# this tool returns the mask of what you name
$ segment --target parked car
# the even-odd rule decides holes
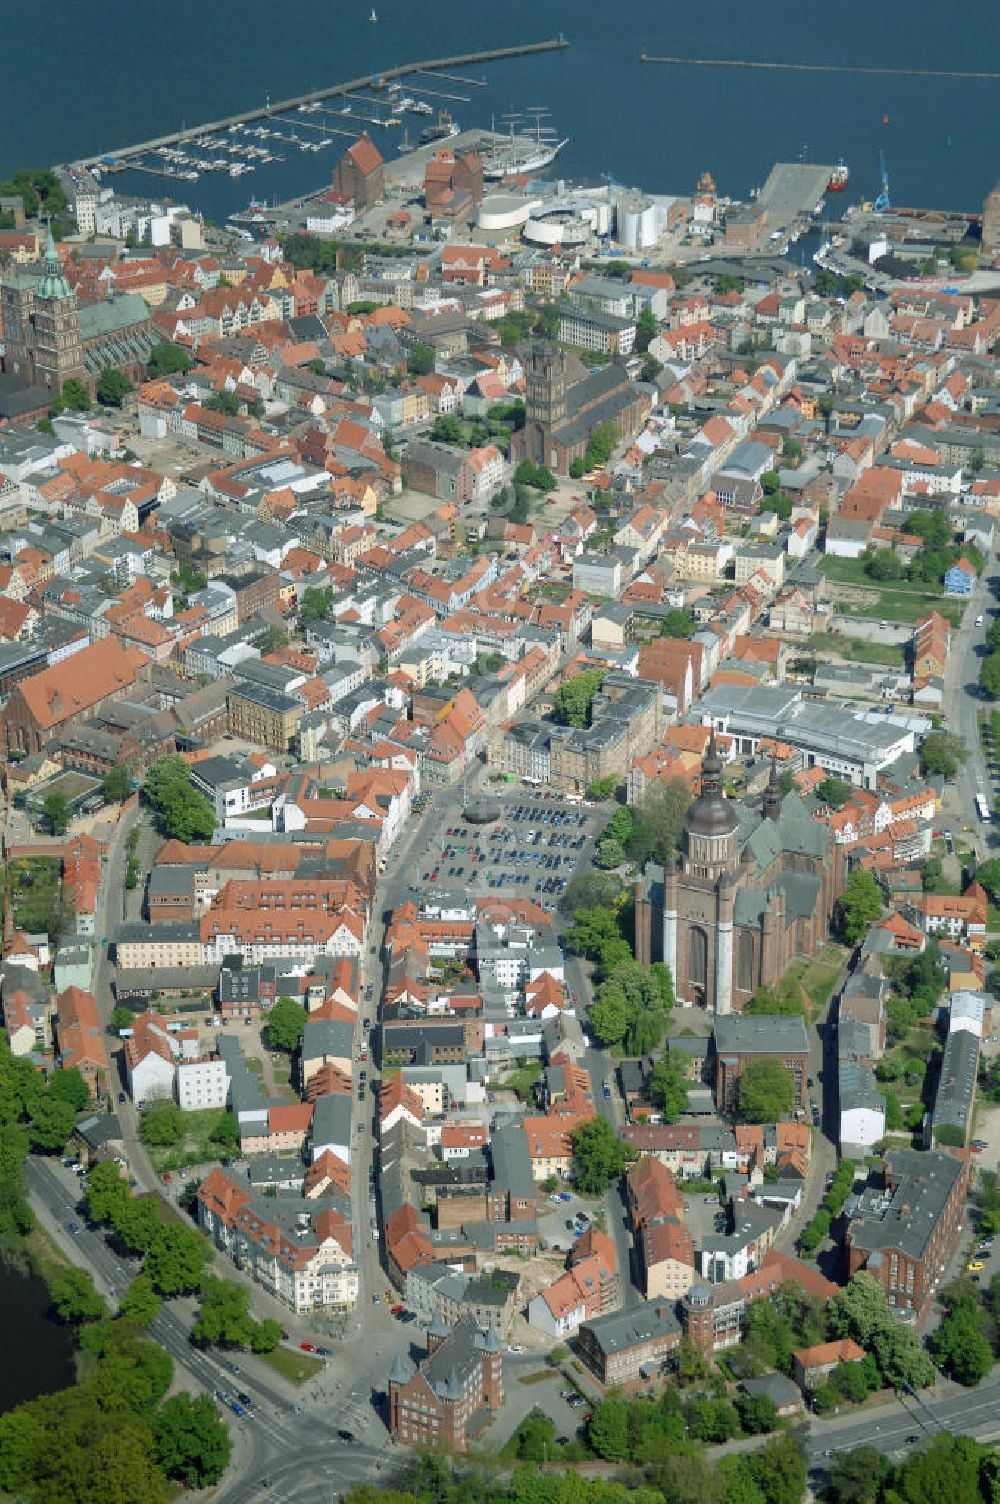
[[[312,1343],[308,1341],[301,1341],[299,1345],[300,1349],[306,1352],[313,1354],[317,1352],[316,1346]]]

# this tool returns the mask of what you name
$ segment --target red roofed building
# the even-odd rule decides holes
[[[7,752],[37,753],[70,724],[85,715],[93,715],[106,704],[122,697],[132,686],[148,663],[147,655],[135,648],[123,646],[116,638],[109,637],[88,647],[20,682],[14,688],[0,718]]]
[[[363,135],[350,146],[335,166],[332,179],[334,188],[354,202],[356,210],[372,207],[384,198],[384,160],[376,145],[367,134]]]
[[[314,1200],[304,1201],[290,1228],[286,1215],[278,1215],[276,1204],[254,1197],[248,1187],[217,1167],[210,1172],[199,1188],[197,1198],[199,1225],[210,1235],[216,1247],[225,1252],[261,1286],[299,1314],[319,1308],[347,1311],[355,1308],[358,1292],[358,1272],[354,1260],[349,1198],[339,1185],[319,1204]]]
[[[103,1028],[94,995],[72,985],[56,997],[56,1044],[60,1067],[67,1069],[76,1068],[82,1076],[92,1097],[105,1095],[108,1091],[109,1069],[110,1065]]]

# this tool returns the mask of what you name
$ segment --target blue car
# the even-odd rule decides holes
[[[559,1198],[562,1202],[567,1203],[572,1199],[570,1193],[564,1191],[564,1192],[559,1193]]]

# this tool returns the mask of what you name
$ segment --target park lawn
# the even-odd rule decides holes
[[[788,974],[802,987],[817,1009],[825,1009],[839,984],[846,969],[848,953],[843,947],[829,943],[812,959],[796,958],[788,969]]]
[[[867,663],[894,668],[902,668],[904,664],[904,653],[902,647],[892,644],[875,643],[859,638],[820,633],[810,635],[809,648],[814,652],[826,654],[833,653],[854,662]]]
[[[271,1352],[259,1355],[261,1361],[269,1366],[275,1372],[289,1382],[299,1385],[306,1383],[325,1367],[324,1360],[299,1350],[280,1345]]]
[[[557,1369],[546,1368],[548,1369],[539,1370],[520,1376],[518,1382],[524,1385],[534,1385],[548,1380],[553,1381],[562,1377]]]

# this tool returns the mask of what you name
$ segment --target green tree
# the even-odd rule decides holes
[[[678,1053],[667,1052],[654,1066],[650,1075],[649,1089],[653,1101],[662,1111],[664,1123],[675,1124],[687,1109],[690,1084],[683,1059]]]
[[[870,927],[882,915],[882,895],[876,879],[869,870],[861,866],[855,866],[852,870],[846,882],[844,891],[836,906],[837,927],[845,942],[852,945],[857,944],[867,934]]]
[[[993,1352],[989,1341],[983,1330],[982,1319],[977,1302],[971,1294],[961,1298],[948,1312],[931,1338],[930,1347],[935,1361],[945,1374],[960,1384],[971,1387],[979,1383],[993,1367]]]
[[[49,1094],[53,1099],[67,1103],[78,1114],[88,1105],[90,1098],[89,1090],[78,1067],[58,1068],[49,1079]]]
[[[70,806],[65,796],[57,791],[51,791],[44,799],[42,809],[45,819],[52,834],[58,836],[66,833],[69,827],[71,815]]]
[[[413,345],[408,353],[407,368],[410,374],[416,376],[433,374],[435,361],[433,349],[418,340]]]
[[[631,1009],[623,993],[619,990],[605,995],[594,1002],[589,1015],[590,1026],[595,1036],[606,1046],[615,1046],[621,1044],[628,1030],[632,1015]]]
[[[573,953],[594,961],[600,961],[611,945],[618,944],[625,945],[621,933],[617,913],[613,908],[603,905],[595,905],[591,907],[581,907],[575,910],[572,923],[565,935],[567,948]],[[626,944],[626,953],[629,957],[631,953]]]
[[[559,724],[578,727],[587,727],[590,723],[591,709],[604,677],[604,671],[600,669],[583,670],[557,689],[553,698],[553,717]]]
[[[105,800],[110,803],[122,803],[127,799],[132,791],[133,773],[130,765],[126,763],[119,763],[110,769],[104,777],[102,785],[102,789]]]
[[[181,757],[172,754],[161,758],[149,768],[144,785],[144,794],[156,812],[160,828],[167,836],[185,842],[210,840],[216,825],[214,812],[207,799],[191,785],[188,766]]]
[[[251,1336],[250,1343],[252,1351],[259,1354],[271,1352],[277,1347],[282,1338],[282,1328],[279,1322],[271,1318],[267,1318],[255,1324]]]
[[[1000,651],[994,651],[982,663],[979,674],[979,682],[986,695],[992,699],[1000,698]]]
[[[779,492],[780,486],[780,477],[778,472],[773,469],[762,474],[760,478],[761,487],[763,492],[766,497],[774,496]]]
[[[76,378],[71,378],[63,383],[61,394],[61,406],[66,410],[83,413],[89,412],[91,405],[90,395],[84,383]]]
[[[738,1086],[740,1116],[746,1121],[759,1123],[780,1121],[789,1113],[796,1099],[795,1081],[790,1071],[775,1058],[761,1057],[750,1061],[740,1078]]]
[[[629,1455],[629,1410],[627,1402],[620,1396],[614,1395],[596,1404],[588,1424],[588,1439],[593,1449],[599,1456],[611,1461],[624,1461]]]
[[[873,1276],[866,1271],[860,1271],[831,1299],[828,1308],[832,1334],[851,1338],[866,1348],[870,1346],[877,1331],[894,1319],[887,1303],[884,1292]]]
[[[921,760],[923,771],[928,774],[952,778],[957,771],[959,765],[968,759],[968,749],[961,737],[946,731],[932,731],[925,739],[921,748]]]
[[[664,865],[676,854],[685,819],[692,797],[690,789],[683,779],[671,778],[653,783],[646,791],[638,806],[633,809],[633,831],[627,842],[626,853],[631,860],[641,866],[651,860]]]
[[[288,634],[279,627],[272,625],[268,625],[256,640],[256,644],[262,657],[275,653],[288,646],[289,640]]]
[[[599,841],[594,856],[595,865],[602,870],[611,870],[616,869],[622,865],[625,859],[624,847],[615,837],[605,835]]]
[[[863,568],[866,575],[871,579],[878,582],[887,582],[901,579],[903,572],[903,567],[898,555],[890,546],[865,552],[862,558]]]
[[[830,1504],[875,1504],[882,1488],[892,1472],[892,1467],[887,1458],[874,1447],[865,1445],[851,1451],[836,1454],[827,1467],[827,1498]]]
[[[983,1504],[983,1496],[980,1490],[980,1473],[985,1453],[983,1448],[970,1438],[938,1433],[927,1446],[907,1457],[894,1480],[893,1495],[904,1504],[976,1504]]]
[[[585,470],[590,470],[605,465],[613,454],[619,442],[619,435],[616,425],[609,421],[597,425],[592,431],[588,442],[585,459]]]
[[[298,608],[301,621],[305,624],[315,623],[326,618],[330,611],[332,600],[332,592],[315,586],[308,586],[303,592],[298,601]]]
[[[598,1117],[578,1125],[572,1132],[574,1180],[579,1189],[587,1194],[600,1195],[605,1191],[610,1183],[621,1175],[630,1157],[627,1147],[618,1137],[613,1125],[604,1117]]]
[[[104,1302],[94,1287],[93,1279],[89,1273],[74,1266],[60,1266],[51,1269],[47,1277],[48,1287],[54,1310],[62,1321],[71,1324],[79,1324],[99,1320],[107,1314]]]
[[[609,799],[613,796],[620,781],[614,774],[593,780],[586,790],[587,798],[597,802]]]
[[[255,1326],[249,1307],[249,1292],[247,1288],[232,1281],[207,1276],[202,1285],[199,1313],[192,1330],[194,1341],[203,1344],[213,1343],[228,1346],[246,1346],[251,1343]]]
[[[741,1427],[747,1434],[759,1434],[768,1433],[776,1429],[778,1419],[777,1406],[767,1395],[742,1395],[737,1398],[736,1403]]]
[[[656,336],[658,328],[656,318],[648,304],[642,308],[636,322],[636,334],[634,348],[638,353],[645,353],[651,342]]]
[[[983,862],[976,868],[975,879],[986,891],[995,903],[1000,892],[1000,860],[992,858]]]
[[[113,1030],[118,1031],[131,1028],[134,1023],[135,1015],[131,1009],[123,1005],[118,1005],[112,1010],[110,1018],[110,1026]]]
[[[761,1014],[775,1016],[804,1016],[806,1012],[805,1001],[801,987],[793,978],[786,976],[773,985],[763,985],[757,989],[743,1011],[751,1015]]]
[[[140,1125],[140,1136],[144,1144],[157,1147],[172,1147],[179,1143],[183,1134],[183,1115],[178,1105],[170,1099],[152,1102],[143,1115]]]
[[[226,1108],[221,1114],[210,1135],[210,1141],[218,1146],[226,1153],[234,1153],[240,1144],[239,1123],[234,1113]]]
[[[623,891],[622,880],[614,874],[583,870],[570,879],[562,901],[562,906],[566,912],[574,915],[579,911],[597,908],[611,913],[614,921],[613,908]]]
[[[160,379],[176,373],[184,374],[191,369],[192,358],[184,348],[162,340],[154,346],[151,352],[147,366],[147,374],[150,379]]]
[[[70,1103],[47,1094],[41,1098],[33,1109],[28,1127],[28,1133],[33,1148],[48,1152],[62,1152],[76,1124],[76,1112]]]
[[[145,1253],[152,1245],[162,1225],[159,1209],[159,1199],[154,1196],[133,1197],[128,1195],[113,1208],[110,1219],[112,1228],[116,1236],[125,1248],[134,1253]]]
[[[283,996],[276,1001],[267,1016],[268,1043],[271,1048],[291,1054],[297,1049],[302,1040],[305,1024],[305,1012],[302,1006],[291,997]]]
[[[157,1463],[168,1477],[179,1479],[189,1488],[202,1488],[218,1482],[228,1464],[231,1450],[229,1434],[212,1399],[206,1395],[192,1397],[186,1394],[177,1394],[166,1400],[160,1408],[154,1420],[155,1449]]]
[[[204,1268],[210,1256],[208,1244],[200,1234],[182,1225],[171,1224],[161,1228],[146,1256],[145,1270],[157,1291],[164,1296],[187,1294],[199,1288]]]
[[[133,390],[132,383],[123,371],[111,368],[105,368],[100,377],[97,389],[98,401],[104,405],[121,408],[127,395]]]
[[[841,809],[853,792],[851,784],[838,777],[828,776],[816,787],[816,797],[824,803],[836,810]]]
[[[666,613],[660,622],[659,636],[663,638],[680,639],[688,639],[693,635],[695,628],[695,622],[689,610],[677,608],[673,608]]]
[[[88,1173],[86,1195],[88,1214],[91,1221],[97,1224],[110,1223],[119,1205],[129,1197],[129,1189],[117,1164],[112,1159],[96,1164]]]
[[[141,1272],[132,1281],[120,1302],[119,1311],[122,1316],[144,1327],[150,1326],[162,1303],[149,1277]]]

